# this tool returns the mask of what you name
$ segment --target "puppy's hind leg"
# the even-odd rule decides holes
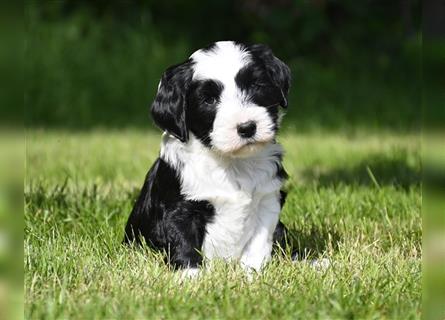
[[[276,253],[286,249],[288,231],[284,224],[280,221],[279,220],[274,230],[273,237],[274,253]],[[287,193],[282,190],[280,190],[280,208],[282,211],[287,195]]]
[[[273,234],[273,242],[274,248],[273,253],[277,253],[281,251],[286,249],[287,243],[287,237],[288,231],[284,224],[280,221],[278,221],[277,225]]]

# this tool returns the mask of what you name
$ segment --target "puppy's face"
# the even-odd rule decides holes
[[[287,98],[290,82],[290,72],[288,67],[273,55],[269,48],[261,45],[247,46],[229,41],[215,43],[207,48],[196,51],[185,63],[171,67],[166,71],[159,85],[157,96],[152,106],[152,115],[157,125],[183,142],[187,142],[190,133],[197,137],[205,146],[218,153],[234,157],[248,156],[256,152],[266,144],[274,140],[279,124],[280,107],[287,107]]]

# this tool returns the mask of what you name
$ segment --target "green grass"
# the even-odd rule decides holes
[[[281,218],[291,230],[291,242],[298,251],[311,257],[329,256],[333,265],[325,271],[315,270],[304,262],[292,263],[287,255],[275,256],[262,273],[249,282],[237,265],[217,262],[197,280],[180,282],[177,275],[164,264],[161,256],[146,249],[130,249],[120,246],[124,225],[147,170],[158,154],[160,133],[140,130],[74,132],[29,130],[27,134],[25,197],[25,317],[31,319],[71,318],[76,319],[161,319],[299,319],[416,319],[420,317],[421,286],[421,204],[419,178],[420,161],[419,140],[416,135],[404,135],[363,131],[353,134],[325,132],[299,133],[285,133],[279,138],[286,148],[285,167],[291,177],[286,185],[289,195]]]

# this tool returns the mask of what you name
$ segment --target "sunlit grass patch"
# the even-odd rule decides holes
[[[108,318],[124,319],[147,318],[197,319],[226,318],[238,319],[257,318],[311,319],[316,318],[407,319],[420,317],[421,233],[419,170],[419,143],[415,138],[387,133],[373,133],[355,136],[327,133],[286,134],[279,138],[286,150],[285,167],[291,176],[286,186],[288,196],[281,218],[290,230],[289,243],[293,248],[275,256],[262,272],[249,280],[237,264],[218,261],[205,266],[199,278],[184,282],[164,261],[163,255],[144,248],[128,248],[121,245],[124,225],[147,170],[158,154],[160,137],[158,133],[130,130],[117,131],[97,131],[80,133],[33,131],[27,132],[27,160],[25,190],[25,318],[75,318],[79,319]],[[309,261],[317,258],[328,258],[332,265],[326,270],[311,267]],[[297,251],[300,261],[291,262],[290,251]]]

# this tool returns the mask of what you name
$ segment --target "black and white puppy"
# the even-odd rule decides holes
[[[275,140],[280,120],[280,107],[286,108],[290,82],[290,69],[264,45],[249,45],[224,40],[197,51],[186,62],[167,68],[161,80],[150,112],[155,122],[164,132],[162,139],[160,155],[148,173],[145,182],[127,223],[124,242],[141,242],[143,238],[150,247],[167,251],[170,263],[179,268],[187,268],[193,274],[204,259],[218,258],[239,260],[244,268],[258,270],[270,259],[274,241],[283,241],[284,226],[278,221],[285,194],[280,191],[286,175],[282,165],[282,147]]]

